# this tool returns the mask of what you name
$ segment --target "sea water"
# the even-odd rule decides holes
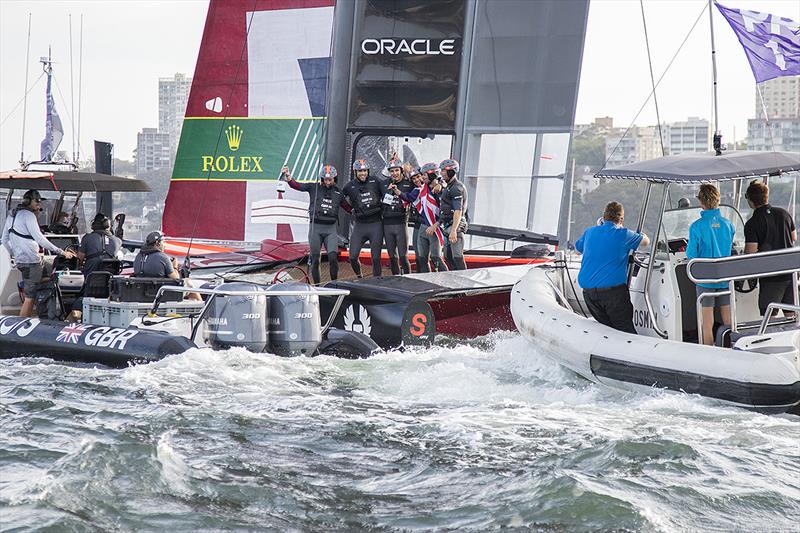
[[[219,352],[198,349],[154,363],[120,370],[56,364],[45,359],[0,361],[0,528],[4,531],[186,531],[255,530],[282,531],[483,531],[502,528],[525,531],[797,531],[800,514],[800,417],[761,415],[698,397],[664,392],[622,393],[587,382],[530,348],[520,336],[508,332],[474,342],[384,354],[368,360],[342,360],[326,357],[289,359],[234,350]]]

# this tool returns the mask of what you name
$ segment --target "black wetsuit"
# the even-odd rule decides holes
[[[408,204],[404,200],[390,192],[388,188],[393,182],[402,193],[407,193],[415,188],[409,180],[405,178],[396,182],[390,179],[382,184],[382,190],[384,195],[388,194],[387,199],[391,199],[391,203],[382,202],[383,234],[393,275],[398,275],[401,271],[405,274],[410,273],[410,263],[407,256],[408,250],[407,228],[408,218]]]
[[[380,276],[382,272],[380,258],[383,241],[383,234],[381,216],[381,210],[382,189],[378,181],[370,176],[363,183],[355,177],[343,187],[342,193],[352,207],[355,223],[350,237],[349,260],[354,271],[358,277],[362,277],[359,255],[364,244],[369,240],[370,244],[373,276]]]
[[[321,282],[320,264],[322,243],[324,243],[328,259],[331,280],[338,280],[338,243],[337,224],[339,213],[339,209],[344,197],[340,189],[335,185],[327,187],[318,182],[313,182],[302,183],[292,180],[288,182],[291,188],[308,193],[310,197],[309,208],[309,229],[308,238],[311,262],[311,274],[313,282],[317,284]]]

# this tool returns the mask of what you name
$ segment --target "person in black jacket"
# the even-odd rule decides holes
[[[308,238],[311,260],[311,273],[314,284],[320,284],[320,270],[321,248],[324,242],[327,255],[331,281],[338,279],[338,240],[337,225],[340,205],[345,201],[341,190],[336,186],[337,170],[331,165],[323,165],[319,172],[319,182],[312,182],[300,183],[293,179],[287,166],[283,166],[281,178],[286,180],[291,188],[300,191],[306,192],[310,195],[309,212],[309,229]]]
[[[445,233],[445,256],[453,270],[467,270],[464,255],[464,235],[467,229],[468,213],[467,214],[468,198],[466,188],[458,179],[459,169],[459,163],[452,159],[445,159],[439,166],[440,174],[447,184],[444,186],[438,185],[433,188],[433,192],[440,195],[440,217],[442,229]]]
[[[382,188],[378,180],[369,175],[369,167],[365,160],[359,159],[353,163],[354,178],[343,187],[342,192],[352,209],[355,219],[355,223],[350,237],[349,260],[354,271],[359,278],[363,277],[359,260],[359,256],[362,248],[366,242],[370,242],[373,276],[380,276],[382,272],[380,260],[383,238],[383,231],[381,217],[381,209]]]
[[[110,233],[111,224],[108,216],[98,212],[91,225],[92,232],[84,235],[80,242],[78,253],[78,259],[82,266],[82,272],[85,279],[93,272],[101,268],[105,260],[120,260],[122,256],[122,241]]]
[[[386,166],[391,176],[387,182],[382,183],[384,196],[382,204],[383,234],[393,275],[403,274],[410,274],[410,263],[407,256],[408,252],[407,226],[408,220],[408,202],[404,201],[394,190],[404,194],[414,189],[413,184],[404,176],[401,161],[394,159]]]

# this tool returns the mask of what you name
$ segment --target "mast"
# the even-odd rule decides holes
[[[713,11],[712,0],[708,0],[708,5],[710,25],[711,45],[712,73],[713,103],[714,126],[713,143],[718,156],[721,154],[721,146],[718,147],[718,143],[721,144],[721,135],[719,129],[718,102],[717,91],[717,72],[716,59],[715,40],[713,22]]]
[[[32,14],[29,13],[27,44],[26,62],[25,83],[25,90],[23,98],[24,99],[23,108],[22,135],[21,145],[20,165],[24,167],[24,154],[25,134],[27,103],[29,65],[30,63],[30,46],[31,22]]]

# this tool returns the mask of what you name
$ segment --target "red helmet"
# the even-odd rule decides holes
[[[368,163],[363,159],[359,159],[355,161],[354,162],[352,167],[354,171],[364,170],[368,171],[369,169]]]

